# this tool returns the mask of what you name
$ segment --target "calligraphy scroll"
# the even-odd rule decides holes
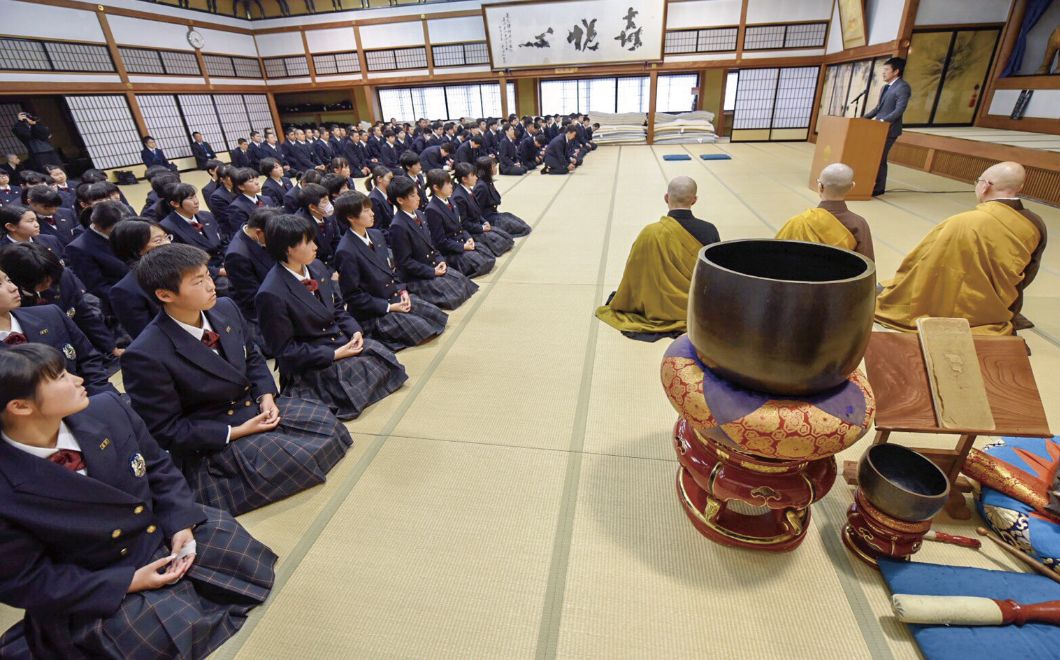
[[[657,61],[662,59],[665,18],[665,0],[561,0],[550,2],[535,2],[483,5],[492,66],[496,69],[598,64],[603,63]]]

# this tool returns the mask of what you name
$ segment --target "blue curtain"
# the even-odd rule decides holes
[[[1027,0],[1027,9],[1014,48],[1001,77],[1013,76],[1021,68],[1027,45],[1027,35],[1039,21],[1054,0]]]

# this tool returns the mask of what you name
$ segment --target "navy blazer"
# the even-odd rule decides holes
[[[463,229],[473,235],[482,234],[484,231],[483,226],[484,220],[482,216],[482,212],[475,197],[459,184],[454,187],[454,191],[451,200],[459,213]]]
[[[498,212],[498,208],[501,202],[501,196],[494,184],[483,179],[479,179],[473,189],[472,193],[481,211],[483,218],[488,220],[488,217]]]
[[[260,207],[245,195],[238,192],[227,208],[224,228],[226,236],[232,236],[242,228],[246,223],[250,215]],[[261,202],[261,207],[269,205],[267,199],[260,195],[256,198]]]
[[[351,139],[345,138],[340,145],[340,153],[347,159],[350,164],[352,172],[361,172],[366,165],[366,160],[363,145],[359,142],[355,144]]]
[[[37,243],[44,246],[50,251],[54,253],[61,259],[64,257],[65,247],[58,237],[44,233],[42,233],[37,236],[30,239],[30,243]],[[0,244],[14,243],[17,242],[8,235],[3,235],[3,239],[0,240]]]
[[[217,213],[211,208],[211,198],[213,194],[218,188],[221,185],[215,180],[211,180],[204,185],[200,191],[200,194],[208,210],[210,210],[217,218]]]
[[[384,140],[380,144],[378,149],[379,153],[378,157],[381,164],[394,170],[400,168],[400,162],[396,146]]]
[[[306,171],[314,168],[318,163],[315,155],[310,145],[296,142],[285,142],[283,145],[283,151],[287,161],[293,169],[300,171]]]
[[[225,266],[230,283],[232,299],[236,302],[245,318],[256,321],[257,315],[254,299],[263,280],[276,262],[267,250],[247,235],[244,231],[240,230],[234,234],[229,244],[225,257]]]
[[[85,335],[63,311],[55,305],[42,305],[29,308],[14,309],[11,313],[21,327],[21,331],[29,342],[50,345],[64,355],[67,371],[81,376],[90,395],[116,391],[109,381],[104,365],[102,356],[94,349]],[[11,348],[0,341],[0,349]]]
[[[436,277],[434,269],[436,265],[444,260],[431,240],[430,231],[422,213],[417,211],[417,220],[411,217],[400,208],[395,214],[390,230],[389,238],[399,276],[405,281],[418,280],[429,280]]]
[[[505,136],[499,141],[498,150],[498,157],[500,165],[507,168],[518,164],[518,153],[515,144]]]
[[[152,151],[144,147],[141,153],[142,161],[146,167],[159,166],[163,166],[173,170],[177,168],[167,158],[161,148]]]
[[[385,139],[370,135],[364,143],[366,155],[369,161],[373,159],[378,160],[380,159],[380,152],[381,146],[385,141]]]
[[[261,194],[265,199],[267,206],[274,207],[284,207],[284,198],[287,192],[290,191],[293,185],[289,178],[283,176],[279,182],[270,177],[267,177],[261,189]]]
[[[435,145],[429,146],[422,151],[420,155],[420,162],[424,172],[428,172],[432,169],[443,169],[448,159],[442,154],[439,146]]]
[[[104,322],[100,309],[85,300],[86,287],[71,269],[64,268],[60,277],[59,284],[36,294],[23,295],[23,304],[27,306],[32,305],[53,304],[58,306],[78,327],[101,354],[108,355],[112,353],[116,345],[114,335]]]
[[[273,145],[263,141],[258,147],[257,151],[258,155],[258,163],[260,166],[260,160],[267,158],[272,158],[278,161],[283,165],[291,165],[287,160],[286,155],[281,145]]]
[[[67,209],[73,212],[76,207],[76,190],[68,179],[67,185],[64,187],[55,187],[62,200],[62,207]]]
[[[482,148],[476,148],[471,140],[466,140],[456,149],[455,162],[464,162],[474,164],[477,158],[484,155]]]
[[[191,144],[191,148],[196,161],[197,167],[200,169],[205,169],[206,162],[212,159],[216,159],[216,154],[208,142],[197,143],[193,141]]]
[[[371,202],[374,214],[374,227],[384,233],[388,232],[394,216],[396,209],[389,201],[386,195],[378,188],[373,188],[369,194],[369,198]]]
[[[433,197],[425,209],[425,214],[432,242],[443,255],[459,255],[464,253],[464,243],[471,237],[462,227],[459,214],[456,209],[437,197]]]
[[[88,291],[103,301],[109,301],[109,289],[130,271],[128,265],[115,255],[107,238],[88,228],[70,242],[65,251],[65,262],[78,276],[85,285]]]
[[[311,277],[318,281],[318,295],[309,292],[307,288],[280,264],[275,265],[261,285],[255,301],[259,314],[259,325],[267,350],[274,356],[282,377],[327,368],[334,362],[334,351],[351,340],[354,334],[362,331],[356,320],[338,303],[334,286],[325,267],[317,261],[308,268]]]
[[[197,506],[184,478],[151,436],[144,423],[115,393],[92,396],[86,409],[63,420],[79,444],[88,475],[84,476],[0,441],[0,501],[5,502],[0,517],[0,547],[4,548],[4,561],[0,563],[0,601],[49,620],[66,617],[102,618],[115,614],[125,597],[135,571],[159,556],[159,551],[173,534],[206,521],[202,508]]]
[[[220,227],[224,227],[228,226],[228,207],[238,194],[228,190],[224,185],[218,185],[211,195],[208,207]]]
[[[21,189],[18,185],[10,184],[8,190],[0,190],[0,206],[11,204],[18,204],[21,200]],[[14,180],[13,176],[10,180]]]
[[[316,227],[317,233],[315,241],[317,246],[317,259],[330,267],[340,238],[341,232],[333,216],[325,217],[322,223],[316,221],[305,208],[298,210],[295,214],[311,223]]]
[[[130,270],[125,276],[110,288],[109,295],[110,307],[124,330],[129,334],[131,338],[135,339],[158,313],[160,309],[159,303],[152,294],[145,292],[139,284],[134,271]]]
[[[38,222],[40,226],[41,235],[52,236],[59,240],[64,247],[72,241],[76,234],[83,230],[72,210],[61,206],[52,216],[44,216],[37,214]]]
[[[236,426],[261,413],[255,402],[264,394],[277,394],[275,382],[264,359],[258,351],[234,302],[220,297],[213,309],[205,312],[206,318],[219,337],[220,354],[215,353],[181,327],[163,310],[130,345],[121,358],[124,382],[133,407],[144,420],[159,444],[184,463],[200,454],[221,451],[227,446],[230,426]]]
[[[256,171],[259,169],[260,161],[264,156],[261,149],[261,145],[266,144],[263,142],[260,144],[251,141],[248,146],[247,154],[250,162],[250,166]]]
[[[372,249],[351,230],[342,237],[335,255],[335,264],[340,276],[339,282],[342,299],[348,311],[357,319],[369,319],[383,316],[388,313],[390,303],[398,301],[402,290],[406,288],[405,284],[399,281],[390,256],[385,234],[377,229],[368,229],[367,234],[373,245]]]
[[[292,184],[291,188],[287,190],[283,197],[283,203],[282,205],[285,213],[295,213],[302,207],[301,198],[301,186]]]
[[[544,156],[544,162],[550,169],[559,170],[566,170],[570,164],[571,152],[571,147],[567,142],[565,134],[560,134],[551,140],[546,148]]]
[[[197,230],[183,218],[174,211],[165,217],[159,224],[172,235],[175,242],[182,243],[200,248],[208,253],[210,257],[209,264],[212,268],[220,268],[223,264],[223,246],[216,222],[212,214],[201,211],[195,216],[196,220],[203,225],[201,232]]]
[[[519,142],[517,150],[518,158],[521,164],[528,169],[532,169],[536,168],[539,162],[538,158],[540,150],[534,140],[534,136],[527,135]]]
[[[257,171],[257,167],[253,165],[249,149],[245,152],[241,149],[237,147],[237,148],[230,150],[230,164],[235,167],[240,168],[249,167]],[[204,163],[200,168],[204,167]]]
[[[335,152],[330,144],[322,140],[315,140],[311,146],[319,163],[327,165],[336,156]]]

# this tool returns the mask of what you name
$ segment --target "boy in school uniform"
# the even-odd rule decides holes
[[[279,208],[284,206],[284,196],[292,189],[293,184],[289,178],[284,175],[284,170],[279,162],[271,158],[266,158],[261,161],[258,171],[265,177],[265,181],[261,188],[261,195],[265,200],[267,206]]]
[[[228,226],[228,207],[238,194],[233,190],[232,176],[236,169],[227,164],[221,164],[217,170],[217,179],[218,185],[210,194],[207,205],[214,217],[219,227]]]
[[[46,344],[58,350],[63,356],[66,370],[85,378],[85,386],[91,394],[116,391],[109,381],[103,363],[103,359],[80,330],[60,308],[54,305],[45,305],[22,309],[20,289],[0,269],[0,351],[28,343]]]
[[[0,206],[18,202],[21,198],[21,188],[17,185],[12,185],[11,180],[11,174],[6,170],[0,170]]]
[[[237,142],[237,147],[230,151],[230,161],[233,166],[238,168],[247,167],[251,167],[252,162],[249,150],[249,144],[245,138],[239,138]],[[256,167],[252,169],[258,169]]]
[[[260,334],[255,298],[262,282],[276,262],[265,247],[265,227],[269,219],[282,213],[281,209],[265,208],[255,210],[248,219],[246,224],[234,235],[228,247],[225,257],[225,263],[229,278],[232,299],[236,302],[248,325],[255,342],[267,357],[272,357],[265,351],[264,342]]]
[[[424,171],[429,171],[433,169],[446,169],[451,165],[452,161],[450,155],[452,152],[452,146],[447,142],[436,145],[427,146],[421,153],[420,158],[421,165]]]
[[[340,228],[336,225],[334,217],[334,208],[330,200],[328,191],[322,184],[306,184],[302,189],[300,198],[303,206],[294,214],[313,222],[316,228],[317,259],[330,268],[340,237]]]
[[[498,141],[497,156],[500,174],[505,175],[514,175],[516,176],[526,174],[527,170],[519,161],[519,157],[518,150],[516,146],[516,132],[514,128],[509,126],[506,131],[504,136]]]
[[[128,272],[128,265],[115,255],[109,243],[109,235],[117,223],[127,216],[128,210],[122,203],[108,200],[100,202],[87,211],[90,225],[67,246],[65,258],[66,263],[78,276],[91,294],[103,301],[104,313],[109,313],[109,289]]]
[[[66,208],[60,194],[47,186],[35,186],[27,190],[26,197],[27,206],[36,214],[42,235],[53,236],[61,242],[64,247],[72,241],[76,234],[83,230],[74,215],[72,209]]]
[[[61,206],[68,209],[72,212],[75,207],[76,197],[76,190],[74,185],[70,182],[64,169],[61,165],[55,164],[49,164],[45,166],[46,172],[52,179],[52,187],[60,196],[62,200]]]
[[[544,167],[540,173],[544,174],[563,175],[574,171],[576,163],[574,153],[576,146],[577,131],[573,124],[568,124],[563,132],[551,140],[546,148],[544,156]]]
[[[204,169],[210,177],[210,181],[202,187],[200,192],[203,200],[209,210],[214,214],[216,219],[216,214],[211,206],[211,198],[214,192],[221,185],[218,180],[218,172],[223,163],[217,160],[209,160],[206,164]]]
[[[130,271],[110,288],[110,308],[124,330],[134,340],[160,311],[157,301],[153,296],[149,296],[140,286],[134,273],[135,264],[151,250],[172,243],[172,237],[157,222],[134,219],[127,219],[116,225],[110,235],[110,242],[116,256],[128,264]]]
[[[168,160],[161,148],[158,147],[154,138],[150,136],[143,136],[142,141],[144,147],[141,153],[143,164],[147,167],[160,166],[175,172],[177,170],[177,166]]]
[[[0,352],[0,482],[0,547],[4,547],[4,561],[0,563],[0,602],[25,610],[24,618],[0,638],[0,655],[7,657],[64,658],[203,658],[239,630],[250,609],[265,600],[273,585],[276,554],[250,536],[229,514],[195,504],[183,478],[147,431],[142,420],[113,393],[89,397],[79,377],[66,370],[62,356],[51,347],[29,344]]]
[[[173,242],[192,245],[201,249],[209,254],[211,275],[216,279],[227,277],[223,266],[224,244],[220,231],[212,214],[200,211],[198,197],[195,187],[189,184],[179,184],[168,189],[165,201],[170,212],[159,223],[173,238]],[[223,291],[227,291],[227,283],[223,282],[218,285]]]
[[[135,272],[142,288],[154,295],[164,309],[129,346],[122,358],[124,383],[134,407],[161,446],[169,451],[184,474],[197,501],[237,515],[274,502],[323,482],[328,471],[343,457],[353,441],[344,426],[320,402],[277,397],[277,387],[265,361],[254,344],[236,304],[227,298],[218,299],[208,270],[206,253],[195,247],[177,244],[158,247],[142,257]]]

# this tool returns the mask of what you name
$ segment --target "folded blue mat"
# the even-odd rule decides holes
[[[663,160],[668,161],[682,161],[691,160],[691,156],[687,154],[667,154],[662,156]]]
[[[921,563],[879,560],[879,569],[893,594],[948,595],[974,596],[1013,600],[1027,604],[1060,599],[1060,584],[1040,575]],[[1042,624],[1029,624],[1022,626],[983,626],[973,627],[908,625],[926,660],[967,660],[973,658],[1056,659],[1060,654],[1060,627]]]
[[[704,160],[727,160],[731,159],[731,156],[727,154],[701,154],[700,158]]]

